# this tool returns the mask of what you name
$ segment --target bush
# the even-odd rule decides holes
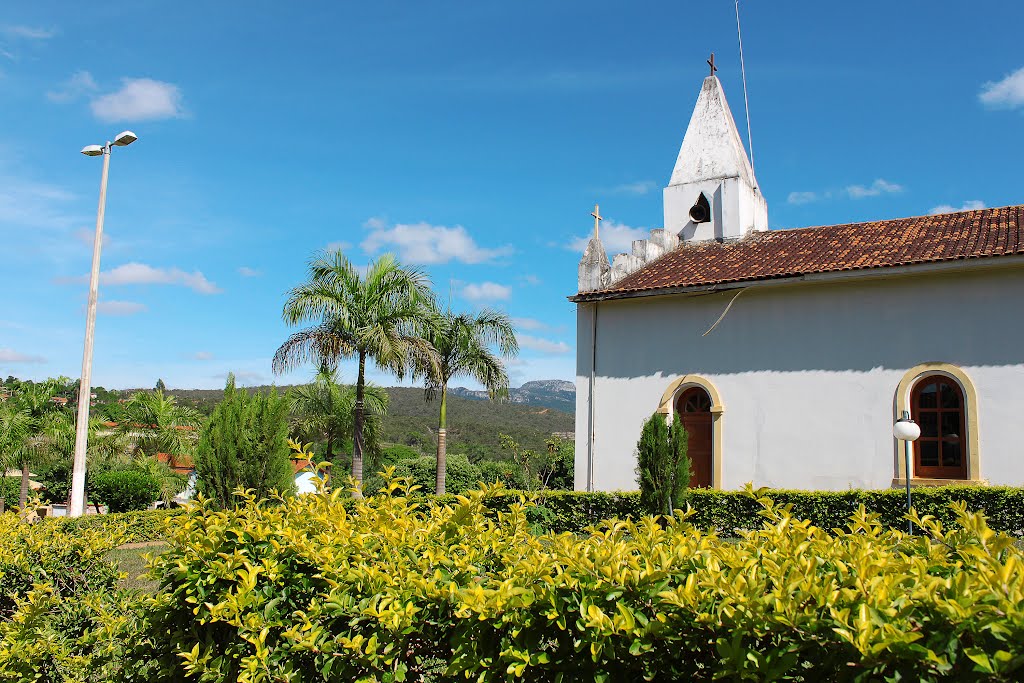
[[[215,408],[208,424],[202,431],[195,461],[198,491],[221,506],[234,505],[234,491],[238,488],[253,489],[260,498],[268,497],[272,491],[293,492],[295,488],[288,441],[289,398],[273,390],[251,394],[244,390],[236,390],[233,375],[229,375],[223,399]]]
[[[5,509],[16,507],[19,501],[20,493],[20,478],[2,476],[0,479],[0,499],[5,500]]]
[[[655,412],[643,425],[640,439],[637,445],[638,463],[636,468],[640,489],[641,503],[649,513],[672,515],[674,509],[682,507],[690,480],[690,460],[688,456],[688,436],[678,413],[674,413],[671,425],[666,424],[665,416]]]
[[[69,501],[72,475],[72,463],[68,460],[60,460],[39,472],[39,481],[44,487],[43,496],[44,500],[50,503],[64,503]]]
[[[103,559],[107,552],[124,539],[110,529],[78,529],[72,534],[62,522],[47,520],[34,524],[21,523],[15,515],[2,515],[0,519],[0,681],[124,681],[149,679],[148,663],[124,656],[143,636],[138,629],[143,611],[134,597],[117,589],[118,572],[114,564]]]
[[[507,488],[513,490],[521,490],[526,488],[525,478],[520,467],[509,461],[496,461],[486,460],[479,463],[481,481],[488,484],[500,482]]]
[[[164,538],[166,522],[186,513],[184,508],[173,508],[171,509],[143,510],[122,513],[101,515],[87,515],[76,518],[59,518],[54,521],[63,525],[66,533],[76,533],[95,530],[108,537],[120,539],[119,543],[135,543],[156,541]]]
[[[447,492],[456,495],[472,489],[476,488],[481,480],[481,473],[478,467],[471,464],[465,455],[448,455],[446,469],[445,484]],[[436,491],[436,456],[422,456],[414,460],[402,461],[408,468],[410,477],[415,485],[421,486],[421,492],[431,494]]]
[[[116,513],[147,509],[160,496],[160,483],[150,475],[140,470],[112,470],[93,477],[91,494],[103,504],[107,506],[109,511]]]
[[[505,501],[507,512],[487,515],[492,493],[474,492],[456,504],[423,503],[395,488],[390,495],[343,502],[339,496],[303,496],[265,507],[253,498],[234,509],[197,508],[173,526],[171,550],[155,560],[167,593],[152,600],[147,656],[164,667],[165,679],[271,681],[269,672],[297,680],[356,681],[427,680],[431,672],[444,671],[436,680],[512,681],[737,680],[1019,680],[1024,664],[1024,554],[1008,536],[992,533],[981,515],[954,508],[957,528],[950,531],[934,520],[918,519],[935,540],[888,531],[861,508],[844,530],[828,531],[799,520],[771,500],[748,498],[759,510],[764,524],[728,543],[681,520],[616,521],[579,535],[533,534],[523,503]]]

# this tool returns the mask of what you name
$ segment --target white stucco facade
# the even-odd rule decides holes
[[[798,282],[755,283],[747,286],[720,324],[704,337],[738,290],[704,291],[578,303],[577,325],[576,489],[621,490],[636,489],[636,445],[643,421],[660,408],[665,391],[683,377],[697,376],[713,386],[720,400],[716,436],[715,488],[736,489],[746,484],[801,489],[888,488],[901,477],[902,450],[892,435],[900,385],[911,368],[928,363],[947,363],[968,379],[964,390],[977,396],[964,443],[974,443],[968,479],[994,484],[1024,485],[1024,342],[1024,315],[1024,261],[1014,256],[983,263],[977,261],[805,278]]]

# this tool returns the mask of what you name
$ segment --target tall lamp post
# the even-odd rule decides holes
[[[911,456],[912,442],[916,441],[921,435],[921,427],[911,419],[908,411],[903,411],[901,417],[894,423],[893,432],[896,439],[904,441],[905,449],[904,457],[905,461],[905,477],[907,501],[907,512],[910,513],[912,507],[911,492]],[[908,532],[913,536],[913,523],[908,519]]]
[[[82,149],[81,153],[88,156],[103,156],[103,162],[92,264],[82,367],[78,401],[75,443],[69,516],[76,517],[85,513],[85,481],[88,429],[91,392],[91,375],[95,325],[98,297],[98,286],[108,173],[112,146],[126,146],[137,140],[137,136],[130,131],[124,131],[104,145],[91,145]]]

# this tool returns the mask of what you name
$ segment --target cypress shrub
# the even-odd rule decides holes
[[[295,491],[288,439],[289,398],[274,391],[251,393],[236,389],[234,375],[229,375],[223,400],[217,405],[207,426],[202,432],[195,462],[198,481],[198,491],[221,507],[227,507],[234,504],[234,491],[238,488],[251,489],[258,499],[265,498],[274,490],[286,493]]]
[[[638,452],[637,474],[640,485],[641,504],[649,513],[671,515],[673,510],[682,506],[690,479],[690,461],[687,453],[688,437],[678,413],[674,413],[672,424],[668,426],[663,415],[655,413],[644,423],[637,446]]]

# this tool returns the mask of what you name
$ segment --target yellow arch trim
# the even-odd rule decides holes
[[[930,375],[944,375],[956,381],[962,389],[965,399],[968,458],[968,481],[981,482],[979,435],[979,416],[977,394],[973,381],[962,369],[952,364],[941,362],[926,362],[910,368],[903,376],[897,388],[894,404],[894,420],[899,418],[903,411],[910,411],[910,395],[915,384],[924,377]],[[901,443],[894,438],[894,446],[896,450],[897,474],[894,484],[904,485],[906,475]],[[951,480],[936,480],[912,478],[912,483],[931,484],[948,484]]]
[[[682,376],[671,382],[662,395],[657,412],[668,417],[672,415],[674,400],[683,390],[695,386],[703,388],[708,394],[712,402],[710,411],[712,415],[713,437],[712,489],[722,489],[722,471],[723,467],[722,454],[723,433],[722,418],[724,407],[719,391],[711,381],[700,375],[690,374]]]

